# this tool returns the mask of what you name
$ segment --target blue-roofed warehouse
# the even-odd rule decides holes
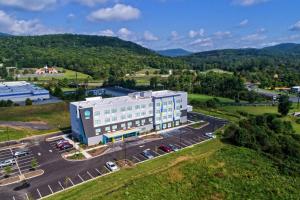
[[[45,100],[50,98],[50,95],[48,90],[44,89],[33,84],[29,83],[25,81],[16,81],[12,82],[0,82],[0,100],[10,100],[14,102],[23,102],[28,98],[34,101]]]

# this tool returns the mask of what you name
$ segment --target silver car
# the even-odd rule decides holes
[[[23,150],[25,149],[21,150],[17,150],[14,154],[14,157],[18,157],[25,156],[29,154],[28,150]]]
[[[1,161],[0,164],[0,168],[3,168],[9,166],[15,165],[16,163],[15,159],[6,159],[8,160]]]

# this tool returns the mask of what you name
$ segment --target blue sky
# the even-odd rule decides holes
[[[18,35],[36,35],[60,33],[70,33],[115,36],[125,40],[129,40],[153,49],[183,48],[192,51],[201,51],[226,48],[237,48],[254,47],[259,48],[285,42],[300,43],[300,1],[296,0],[0,0],[0,32]]]

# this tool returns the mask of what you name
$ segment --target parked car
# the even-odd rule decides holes
[[[173,151],[175,152],[180,150],[178,147],[172,144],[168,144],[168,148],[169,146],[172,150]]]
[[[216,134],[215,136],[214,133],[208,132],[210,133],[205,133],[206,136],[210,138],[216,138]]]
[[[110,161],[109,161],[107,162],[106,163],[106,167],[111,171],[118,171],[119,169],[119,168],[114,162]]]
[[[6,159],[8,160],[1,161],[0,164],[0,168],[3,168],[9,166],[15,165],[16,163],[15,159]]]
[[[65,140],[60,140],[62,141],[57,142],[56,146],[58,147],[56,148],[60,148],[66,144],[70,144],[69,141]]]
[[[73,148],[73,145],[69,143],[62,143],[64,144],[60,145],[59,149],[62,150],[64,150],[68,149]]]
[[[153,156],[150,150],[150,149],[147,149],[143,151],[142,154],[144,156],[148,159],[150,159],[154,158],[154,154]]]
[[[14,152],[14,157],[20,157],[25,156],[29,154],[29,151],[24,149],[20,150],[18,150]]]
[[[165,145],[163,145],[163,144],[159,146],[159,149],[167,153],[171,152],[172,150],[169,146]]]

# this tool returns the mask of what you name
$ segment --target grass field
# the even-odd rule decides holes
[[[1,108],[0,121],[15,121],[30,122],[34,121],[45,122],[51,127],[51,130],[41,130],[43,131],[21,128],[17,128],[15,129],[10,127],[8,132],[10,133],[8,138],[6,132],[6,127],[0,127],[0,141],[4,141],[9,138],[10,140],[23,138],[23,137],[42,134],[44,133],[56,131],[60,129],[64,129],[70,127],[68,104],[63,102],[59,103],[42,105],[24,106],[16,107]]]
[[[236,102],[232,99],[220,97],[215,97],[207,95],[201,94],[189,94],[188,96],[188,100],[190,101],[195,100],[199,102],[202,102],[203,103],[211,99],[215,98],[220,99],[218,100],[222,103],[232,103]]]
[[[296,199],[300,196],[299,183],[299,177],[294,177],[281,175],[273,165],[271,161],[254,151],[248,149],[235,147],[221,143],[218,139],[203,144],[144,163],[129,169],[124,169],[116,173],[103,177],[97,179],[64,192],[53,196],[47,199],[64,200],[62,199],[75,200],[79,199],[92,200],[100,199],[103,200],[118,199],[133,200],[137,199],[141,200],[164,199],[185,199],[189,200],[200,199]]]

